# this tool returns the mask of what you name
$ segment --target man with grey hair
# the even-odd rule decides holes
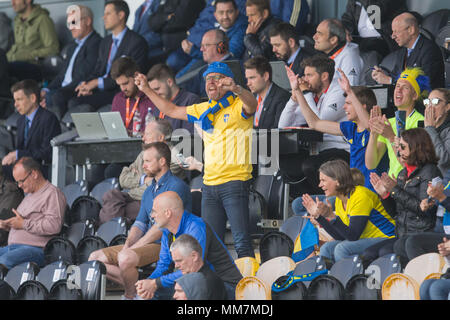
[[[94,68],[98,57],[99,45],[102,39],[98,33],[94,30],[93,25],[94,19],[92,11],[89,7],[82,5],[73,5],[68,7],[67,12],[67,26],[71,33],[74,41],[70,43],[62,56],[64,64],[59,73],[48,86],[41,91],[41,106],[46,107],[57,115],[60,120],[67,110],[67,104],[69,100],[75,96],[74,91],[78,84],[86,78]]]
[[[414,68],[419,66],[430,79],[430,85],[432,89],[445,87],[445,75],[444,60],[440,49],[437,44],[420,34],[419,24],[415,16],[407,11],[395,17],[392,23],[392,37],[396,42],[400,48],[385,57],[379,66],[375,66],[371,76],[378,84],[395,84],[399,75],[408,67]]]
[[[342,69],[348,78],[352,86],[363,85],[364,80],[362,76],[363,68],[363,61],[360,55],[359,47],[356,43],[347,42],[347,38],[346,31],[341,21],[337,19],[324,19],[317,27],[316,32],[313,37],[315,42],[314,47],[317,50],[324,53],[335,62],[335,70]]]
[[[202,255],[203,250],[198,241],[192,236],[188,234],[183,234],[176,239],[170,246],[170,252],[172,256],[172,259],[175,264],[175,268],[180,269],[183,275],[198,272],[205,276],[206,280],[208,294],[207,300],[227,300],[227,294],[223,280],[213,271],[210,268],[203,260]]]

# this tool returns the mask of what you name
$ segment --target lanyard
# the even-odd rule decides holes
[[[128,128],[129,125],[132,119],[136,109],[139,103],[140,99],[140,98],[141,97],[137,98],[135,103],[131,112],[131,114],[129,113],[130,103],[130,98],[127,99],[126,104],[126,127]]]
[[[330,59],[334,59],[333,60],[342,52],[345,47],[344,45],[342,48],[341,48],[337,51],[331,56],[330,55]]]
[[[262,101],[262,97],[260,96],[258,96],[258,100],[257,103],[258,101],[257,109],[255,115],[255,126],[258,127],[259,123],[259,119],[260,115],[259,110],[261,106]]]

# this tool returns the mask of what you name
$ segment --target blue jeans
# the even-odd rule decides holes
[[[307,212],[306,208],[303,206],[302,201],[302,197],[297,197],[292,203],[292,208],[295,215],[299,215],[304,216]],[[311,195],[311,197],[315,200],[317,196],[321,202],[327,203],[326,202],[327,197],[324,195]],[[334,212],[335,200],[335,196],[333,196],[328,198],[328,199],[332,205],[332,208]]]
[[[212,228],[216,233],[221,241],[224,241],[227,220],[229,221],[238,258],[247,256],[254,257],[254,252],[249,231],[249,187],[250,181],[241,181],[235,180],[223,184],[212,186],[203,185],[202,190],[202,207],[201,211],[202,217]]]
[[[25,262],[33,262],[41,267],[45,265],[45,260],[43,248],[39,247],[32,246],[19,244],[13,244],[0,248],[0,263],[7,267],[9,270],[15,266]]]
[[[430,279],[423,282],[420,287],[420,296],[421,300],[450,300],[450,279]]]
[[[346,240],[342,241],[338,240],[327,242],[320,247],[320,255],[328,258],[335,262],[339,261],[339,260],[351,257],[353,255],[359,255],[363,253],[365,249],[373,245],[382,241],[386,240],[386,238],[380,238],[367,238],[361,239],[354,241],[350,241]]]

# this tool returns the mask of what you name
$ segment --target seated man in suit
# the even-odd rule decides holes
[[[445,87],[445,70],[443,56],[437,44],[433,41],[420,34],[419,24],[415,16],[408,11],[397,16],[392,22],[392,37],[401,48],[391,53],[381,62],[380,67],[375,66],[371,77],[380,84],[395,84],[400,73],[408,67],[420,67],[430,79],[430,84],[432,89]],[[388,61],[393,61],[395,65],[387,66]]]
[[[129,14],[129,7],[125,1],[117,0],[106,1],[103,20],[104,18],[105,29],[113,33],[101,40],[98,58],[94,69],[86,79],[80,84],[75,89],[77,97],[71,99],[68,104],[69,110],[78,105],[84,104],[88,104],[95,110],[103,106],[111,103],[115,95],[119,90],[118,86],[110,76],[110,72],[112,64],[116,59],[124,55],[132,58],[138,65],[141,71],[147,71],[147,59],[148,47],[144,38],[133,31],[128,29],[126,24]]]
[[[150,88],[156,92],[160,96],[167,100],[171,101],[178,106],[184,106],[201,102],[199,96],[184,89],[179,87],[176,83],[174,74],[170,67],[164,64],[157,64],[152,67],[147,74],[147,79],[148,79]],[[189,122],[169,117],[165,115],[160,111],[156,109],[154,113],[159,113],[158,117],[166,119],[170,122],[173,130],[180,129],[184,129],[188,130],[190,134],[194,135],[194,125]]]
[[[272,82],[272,69],[268,60],[265,57],[259,56],[248,60],[244,63],[245,73],[247,84],[251,92],[255,95],[258,102],[253,124],[254,128],[263,129],[272,129],[277,128],[280,116],[287,102],[291,96],[289,92],[281,88]]]
[[[315,42],[314,47],[317,51],[323,52],[335,62],[335,70],[342,69],[347,76],[352,86],[360,85],[364,84],[362,73],[363,69],[363,61],[361,57],[358,45],[347,41],[346,31],[340,20],[335,19],[325,19],[317,27],[313,38]]]
[[[15,106],[20,116],[17,122],[16,150],[12,151],[2,159],[3,171],[8,178],[12,180],[12,165],[17,160],[25,156],[31,157],[39,163],[46,165],[52,164],[52,148],[50,144],[50,140],[61,133],[61,128],[58,120],[53,113],[39,106],[39,100],[40,90],[38,84],[33,80],[24,80],[13,85],[11,89],[15,102]],[[43,169],[44,177],[47,177],[48,171]]]
[[[90,74],[95,66],[98,56],[99,45],[102,39],[99,35],[93,28],[94,17],[91,9],[87,6],[80,5],[70,7],[67,16],[67,26],[71,33],[74,40],[69,46],[67,50],[67,55],[63,57],[64,61],[64,66],[59,73],[48,86],[41,91],[41,106],[53,111],[60,120],[66,112],[68,100],[74,97],[74,91],[78,84]]]
[[[0,228],[9,231],[8,245],[0,248],[0,263],[9,269],[24,262],[35,262],[40,268],[45,265],[44,247],[51,238],[59,234],[63,224],[66,205],[66,199],[62,191],[58,188],[52,185],[43,175],[40,169],[40,164],[29,157],[23,157],[16,162],[13,169],[13,175],[16,182],[26,195],[18,207],[12,210],[15,216],[7,220],[0,220]]]
[[[283,22],[272,27],[269,32],[270,41],[273,48],[273,51],[277,59],[284,61],[294,73],[300,77],[304,76],[304,71],[301,67],[301,62],[306,58],[315,54],[314,50],[305,47],[301,48],[299,42],[299,37],[295,29],[290,23]]]
[[[42,74],[40,69],[37,64],[37,60],[51,56],[59,53],[59,43],[54,23],[49,15],[49,11],[37,4],[32,3],[35,0],[11,0],[13,9],[17,14],[14,20],[14,43],[7,53],[7,57],[9,62],[9,73],[19,80],[29,79],[33,79],[39,82],[42,80]]]

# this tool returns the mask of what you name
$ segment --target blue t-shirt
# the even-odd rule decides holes
[[[189,186],[182,180],[172,174],[170,170],[161,177],[157,183],[154,178],[151,185],[147,188],[143,194],[140,207],[140,210],[136,219],[133,225],[141,230],[145,234],[151,227],[153,225],[151,215],[153,205],[153,201],[156,196],[167,191],[175,191],[180,197],[182,199],[185,210],[191,211],[192,205],[192,200]]]
[[[356,168],[361,171],[365,178],[365,187],[369,188],[370,190],[374,191],[374,190],[370,182],[370,172],[376,172],[379,176],[382,173],[387,171],[389,163],[388,160],[387,153],[385,154],[376,168],[371,170],[367,169],[365,162],[365,154],[366,148],[370,137],[370,133],[366,128],[364,131],[360,132],[357,131],[357,124],[351,121],[344,121],[340,123],[340,129],[347,141],[350,145],[350,168]]]

